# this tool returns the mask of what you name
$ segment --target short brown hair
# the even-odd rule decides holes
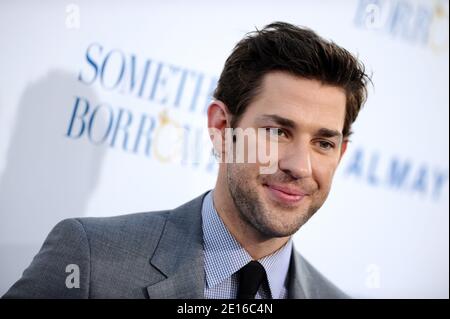
[[[285,71],[297,76],[321,81],[322,83],[343,88],[346,93],[346,115],[342,134],[347,138],[351,133],[351,127],[367,97],[367,83],[372,80],[365,72],[365,67],[358,59],[345,49],[331,42],[324,39],[308,28],[300,27],[284,22],[274,22],[259,30],[248,33],[235,47],[226,61],[213,97],[226,104],[233,117],[231,126],[234,127],[246,108],[254,97],[258,94],[264,75],[271,71]]]

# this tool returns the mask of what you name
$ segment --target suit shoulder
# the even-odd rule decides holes
[[[62,220],[51,230],[41,249],[21,277],[8,291],[3,297],[8,298],[87,298],[97,291],[99,278],[103,278],[105,268],[111,273],[115,271],[111,266],[110,260],[121,261],[121,267],[128,269],[133,265],[140,262],[147,262],[148,257],[156,246],[164,228],[166,218],[170,211],[162,211],[101,218],[75,218]],[[70,264],[78,267],[80,281],[79,285],[80,289],[67,289],[67,268]]]
[[[75,218],[74,220],[78,221],[86,230],[93,231],[99,231],[111,229],[112,230],[125,230],[130,228],[134,230],[137,228],[142,227],[148,228],[149,227],[154,227],[165,221],[165,220],[170,213],[170,210],[163,210],[165,211],[146,212],[121,215],[109,217],[89,217]]]
[[[308,298],[321,299],[349,299],[350,297],[334,284],[327,278],[321,273],[298,252],[294,252],[295,262],[299,264],[301,273],[300,275],[302,278],[302,282],[305,287]]]
[[[170,209],[165,211],[160,211],[130,214],[111,217],[88,217],[75,219],[84,227],[90,246],[98,244],[102,245],[106,244],[120,248],[120,247],[137,252],[148,251],[148,247],[141,247],[144,243],[155,242],[160,236],[164,227],[166,220],[170,213]]]
[[[76,219],[67,219],[60,222],[51,230],[37,255],[33,259],[29,267],[24,271],[22,276],[6,293],[2,298],[87,298],[88,294],[89,268],[89,248],[85,232],[81,224]],[[67,279],[68,273],[71,269],[78,272],[78,276],[79,280],[78,289],[68,289]],[[75,266],[77,270],[72,269]]]

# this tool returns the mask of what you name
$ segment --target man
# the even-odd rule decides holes
[[[368,78],[361,63],[345,49],[323,39],[310,30],[278,22],[250,34],[239,42],[226,62],[208,111],[208,125],[213,134],[215,154],[225,161],[220,161],[217,182],[214,189],[173,210],[106,218],[82,218],[62,221],[52,230],[39,252],[20,280],[13,285],[4,297],[59,298],[346,298],[345,294],[326,279],[293,248],[291,236],[323,205],[329,192],[334,173],[347,147],[352,125],[366,99]],[[269,140],[269,145],[276,146],[275,161],[271,162],[272,172],[263,172],[263,161],[230,161],[244,130],[263,132],[255,141]],[[243,152],[248,156],[251,148],[248,143]],[[230,142],[227,138],[230,128],[234,139]]]

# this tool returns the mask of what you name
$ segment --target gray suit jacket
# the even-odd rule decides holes
[[[201,213],[203,195],[173,210],[102,218],[67,219],[57,224],[48,236],[41,249],[23,275],[9,290],[3,297],[8,298],[198,298],[204,298],[204,285],[205,281]],[[290,273],[289,298],[346,298],[344,294],[317,271],[298,253],[294,250],[292,256]],[[79,288],[67,288],[66,283],[67,277],[77,274],[66,267],[74,263],[79,269]]]

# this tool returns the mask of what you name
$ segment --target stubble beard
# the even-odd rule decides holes
[[[254,229],[263,237],[268,239],[271,238],[285,237],[290,236],[297,232],[315,213],[322,205],[326,198],[320,199],[316,203],[312,202],[308,207],[303,207],[300,212],[299,209],[279,206],[268,207],[259,194],[255,187],[260,187],[260,185],[252,186],[250,182],[255,177],[247,175],[245,165],[241,166],[234,164],[227,164],[227,179],[228,189],[241,220],[246,224]]]

